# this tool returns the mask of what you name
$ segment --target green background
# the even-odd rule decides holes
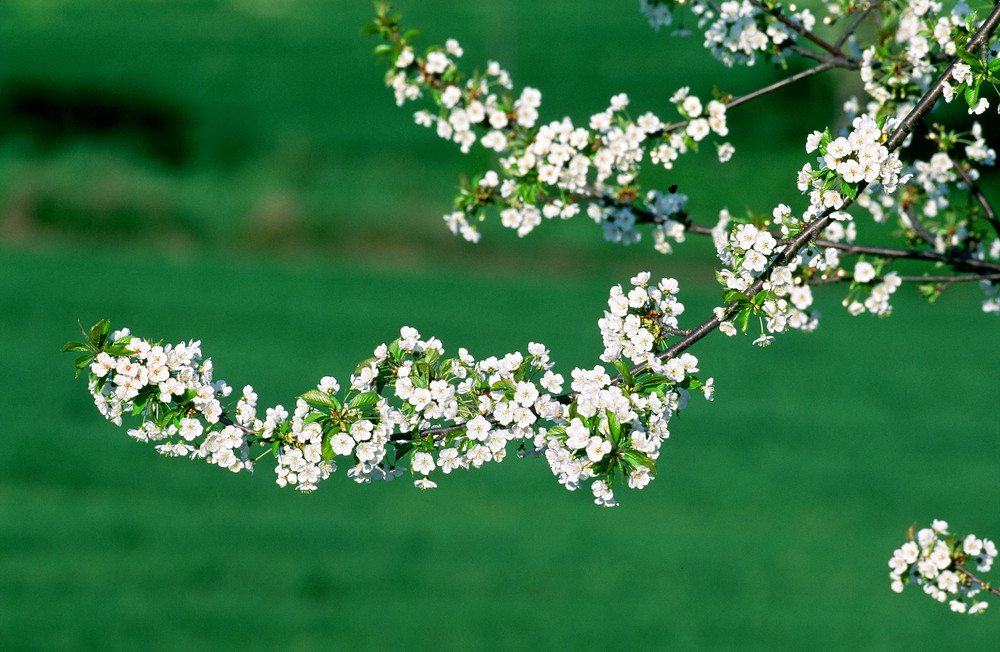
[[[543,226],[521,241],[490,221],[475,248],[449,235],[441,222],[459,173],[489,166],[486,156],[463,157],[395,106],[359,27],[370,19],[370,4],[309,1],[18,1],[0,5],[0,91],[30,80],[59,89],[110,90],[183,114],[190,141],[183,164],[155,160],[128,138],[77,136],[49,144],[4,122],[0,142],[0,410],[7,426],[0,452],[0,645],[4,650],[265,649],[932,649],[954,644],[995,647],[996,615],[962,618],[916,592],[891,594],[886,561],[910,523],[945,517],[957,531],[1000,537],[997,497],[996,319],[980,313],[976,287],[955,288],[930,308],[903,287],[891,319],[851,318],[839,307],[839,289],[818,291],[825,316],[817,334],[789,334],[765,350],[742,338],[709,337],[692,350],[718,387],[716,402],[695,401],[674,424],[654,482],[643,492],[623,492],[621,508],[604,511],[558,485],[542,459],[515,460],[441,478],[439,490],[419,493],[406,481],[358,486],[340,472],[309,497],[275,487],[267,462],[252,476],[159,456],[101,418],[59,346],[102,316],[154,340],[201,339],[220,376],[236,387],[254,384],[262,407],[291,400],[327,373],[345,380],[357,362],[408,324],[483,358],[543,341],[562,371],[595,364],[608,288],[642,269],[679,278],[692,325],[719,300],[704,240],[671,258],[653,254],[647,241],[627,249],[604,243],[587,218]],[[407,23],[423,29],[423,44],[459,37],[471,67],[496,57],[520,83],[543,90],[542,117],[586,119],[616,91],[629,92],[634,110],[670,115],[665,100],[682,84],[706,98],[714,84],[738,95],[778,77],[766,68],[728,71],[699,50],[697,39],[674,40],[650,30],[633,2],[466,3],[423,0],[399,3]],[[690,195],[696,218],[709,224],[720,206],[768,211],[777,201],[798,202],[792,181],[805,133],[829,123],[845,93],[819,79],[731,114],[735,161],[720,167],[708,151],[657,177]]]

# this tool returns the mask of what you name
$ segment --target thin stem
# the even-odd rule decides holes
[[[940,252],[929,250],[902,249],[836,242],[817,238],[815,245],[822,248],[833,248],[844,252],[848,255],[871,255],[884,258],[927,261],[946,264],[958,270],[973,271],[980,271],[994,273],[1000,272],[1000,264],[968,257],[968,255],[956,256],[961,250],[953,249],[947,252]]]
[[[981,189],[976,182],[959,162],[949,156],[953,167],[956,171],[985,212],[985,217],[990,223],[996,233],[1000,236],[1000,223],[990,201],[985,196]]]
[[[995,274],[945,275],[930,276],[897,275],[896,279],[902,282],[919,283],[942,283],[949,285],[959,282],[966,282],[986,280],[1000,280],[1000,272]],[[854,280],[850,274],[840,274],[835,276],[810,279],[807,283],[812,286],[831,285]],[[877,280],[883,280],[883,276]]]
[[[768,13],[793,30],[836,57],[845,58],[843,54],[839,49],[823,40],[810,31],[805,29],[803,26],[784,15],[779,9],[769,7],[759,0],[748,0],[751,4]]]
[[[915,210],[912,204],[907,204],[902,207],[910,227],[926,242],[932,247],[936,246],[936,239],[924,226],[917,215]]]
[[[727,110],[741,104],[757,98],[809,77],[826,71],[833,68],[853,68],[858,66],[852,60],[842,57],[822,57],[820,65],[800,72],[793,75],[741,96],[733,97],[724,103]],[[690,121],[686,120],[665,125],[659,133],[668,133],[687,126]]]
[[[819,65],[800,72],[774,83],[757,90],[732,99],[726,103],[727,109],[737,106],[745,102],[749,101],[816,74],[823,72],[832,68],[841,66],[837,59],[828,59]]]
[[[844,44],[874,9],[882,4],[881,2],[872,1],[858,14],[847,29],[835,42],[833,46],[839,51]]]
[[[949,284],[960,282],[966,282],[986,280],[1000,280],[1000,272],[995,274],[973,275],[958,275],[920,276],[910,276],[898,275],[897,279],[902,282],[941,283],[945,283]]]
[[[1000,590],[992,586],[987,582],[986,582],[962,565],[956,562],[955,566],[956,570],[967,576],[971,581],[977,583],[986,591],[1000,597]]]

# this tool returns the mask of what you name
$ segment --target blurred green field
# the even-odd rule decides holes
[[[75,323],[107,318],[151,339],[198,340],[229,384],[254,384],[262,405],[286,404],[327,373],[343,378],[405,324],[482,357],[545,342],[562,373],[594,364],[602,346],[596,323],[611,287],[642,269],[679,278],[690,319],[701,321],[718,299],[703,241],[664,259],[643,243],[626,250],[606,244],[586,219],[544,226],[523,241],[489,223],[483,243],[469,247],[440,224],[459,173],[490,165],[486,157],[463,157],[395,106],[359,27],[370,19],[371,3],[310,0],[13,0],[0,4],[0,106],[19,83],[114,94],[178,111],[187,137],[182,161],[163,161],[133,142],[75,136],[49,143],[0,119],[0,411],[8,419],[0,468],[0,650],[346,649],[371,650],[880,650],[996,647],[995,616],[960,618],[917,593],[891,594],[886,561],[910,523],[946,517],[954,529],[999,538],[996,406],[999,322],[979,312],[975,287],[954,288],[930,308],[904,287],[888,320],[848,317],[835,290],[823,292],[820,332],[789,335],[765,351],[743,339],[707,338],[693,350],[719,389],[714,404],[697,400],[673,426],[656,481],[609,511],[559,487],[543,460],[518,460],[442,479],[436,491],[418,493],[407,481],[360,487],[339,473],[310,497],[277,488],[267,463],[252,477],[161,456],[101,419],[60,345],[76,336]],[[458,36],[473,67],[497,57],[520,83],[543,89],[543,117],[585,119],[618,91],[628,91],[637,110],[658,110],[682,83],[706,97],[713,84],[738,95],[778,77],[772,70],[726,71],[700,51],[698,42],[651,33],[634,2],[576,1],[479,3],[398,0],[398,7],[429,43]],[[841,98],[821,79],[732,114],[736,159],[721,167],[707,153],[656,179],[680,185],[697,217],[709,223],[720,206],[764,210],[789,199],[804,134],[828,122]],[[799,123],[776,109],[794,99],[811,119]]]
[[[7,182],[0,190],[0,234],[17,241],[64,239],[99,241],[156,237],[163,247],[270,248],[355,256],[389,240],[409,249],[462,257],[460,244],[440,226],[462,171],[473,172],[492,166],[486,155],[461,156],[454,145],[411,123],[417,104],[398,109],[383,82],[384,67],[370,53],[376,42],[360,36],[360,27],[372,18],[371,2],[330,3],[320,0],[206,0],[178,3],[144,0],[26,1],[0,3],[0,104],[25,83],[41,84],[41,93],[73,93],[114,103],[102,94],[115,91],[127,110],[150,103],[176,115],[184,160],[177,167],[143,154],[143,147],[122,148],[113,138],[68,137],[41,144],[24,133],[5,134],[0,114],[0,174]],[[628,91],[636,114],[652,109],[668,117],[667,100],[682,84],[706,98],[715,86],[738,95],[779,77],[777,72],[762,67],[733,71],[717,65],[694,38],[676,39],[652,32],[636,7],[627,10],[604,0],[484,3],[426,0],[397,3],[408,24],[422,29],[421,47],[456,35],[465,47],[464,66],[481,69],[491,57],[503,62],[517,83],[543,89],[543,120],[569,115],[581,122],[606,107],[611,94]],[[672,173],[653,174],[651,182],[680,185],[703,221],[713,222],[720,205],[742,211],[751,187],[762,211],[790,198],[787,191],[801,162],[803,136],[833,116],[829,84],[817,78],[775,96],[775,103],[794,101],[815,115],[816,124],[796,124],[777,111],[743,109],[749,129],[733,129],[731,139],[740,154],[726,167],[713,162],[712,148]],[[546,225],[520,246],[542,253],[555,242],[608,258],[599,230],[583,223],[567,229]],[[509,247],[517,238],[490,222],[484,247]],[[750,153],[763,147],[768,151],[766,167]],[[774,170],[787,171],[776,185]],[[653,257],[646,247],[631,253]]]
[[[1000,486],[995,470],[996,412],[991,377],[1000,360],[996,347],[981,345],[997,335],[996,321],[964,309],[974,295],[955,293],[934,310],[901,295],[896,316],[882,321],[851,319],[832,309],[818,334],[788,336],[766,351],[744,341],[709,338],[698,349],[702,369],[717,378],[717,401],[698,401],[676,421],[655,482],[644,491],[623,495],[623,507],[605,511],[558,486],[541,460],[521,460],[448,477],[432,492],[417,492],[406,481],[362,487],[339,475],[310,497],[277,488],[265,463],[255,477],[235,476],[200,463],[163,458],[101,419],[58,345],[73,336],[72,320],[110,317],[116,325],[169,341],[200,337],[221,378],[258,387],[262,405],[286,402],[328,372],[342,377],[401,324],[441,337],[450,351],[467,344],[478,357],[522,347],[531,339],[548,343],[561,370],[591,361],[601,345],[594,320],[607,292],[592,279],[539,283],[526,270],[499,284],[489,275],[438,270],[414,275],[337,265],[261,264],[213,258],[185,261],[103,250],[43,254],[4,251],[0,294],[5,367],[0,383],[8,425],[0,478],[0,642],[5,650],[325,648],[382,649],[930,649],[957,641],[988,649],[997,635],[992,617],[960,618],[916,593],[896,597],[888,588],[886,560],[911,522],[946,516],[956,529],[1000,532],[1000,517],[992,502]],[[685,292],[690,311],[706,311],[713,294]],[[150,287],[166,290],[162,300],[147,295]]]

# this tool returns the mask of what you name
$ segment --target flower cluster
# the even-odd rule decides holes
[[[939,602],[948,602],[953,612],[974,614],[981,613],[989,606],[987,602],[978,600],[976,596],[983,590],[989,588],[975,573],[989,572],[997,555],[997,549],[994,543],[988,539],[981,539],[971,534],[963,538],[956,535],[949,535],[947,522],[934,520],[931,527],[914,532],[915,528],[911,527],[906,543],[894,551],[889,561],[891,586],[892,590],[898,593],[903,591],[906,584],[915,584],[923,587],[924,592]]]
[[[656,356],[658,345],[664,343],[669,335],[676,333],[679,326],[677,316],[683,313],[684,305],[677,299],[678,285],[675,279],[663,279],[654,287],[649,287],[649,273],[643,273],[631,279],[632,287],[626,294],[620,285],[613,287],[608,301],[609,309],[598,323],[600,327],[605,349],[601,357],[604,362],[612,362],[620,357],[627,359],[634,365],[647,364],[656,373],[663,373],[679,381],[683,380],[686,372],[696,372],[692,356],[688,354],[669,360],[665,369]]]
[[[852,120],[852,130],[845,136],[833,138],[827,130],[823,132],[814,131],[807,137],[806,153],[819,152],[821,167],[816,172],[808,162],[799,173],[797,185],[800,191],[809,192],[810,204],[816,215],[827,209],[842,209],[846,196],[852,199],[857,195],[857,184],[873,185],[878,183],[886,194],[893,193],[900,182],[906,183],[908,177],[901,178],[902,166],[897,152],[890,153],[883,143],[887,138],[889,130],[884,120],[878,121],[867,114],[862,114]]]
[[[762,10],[747,0],[728,0],[715,7],[714,3],[696,1],[692,5],[692,10],[699,18],[699,27],[707,26],[704,45],[721,63],[731,67],[735,64],[750,66],[755,64],[759,55],[768,54],[771,62],[778,65],[784,62],[783,50],[795,42],[796,32],[789,23],[796,24],[801,30],[810,31],[815,25],[815,18],[808,8],[792,14],[788,22],[783,22],[776,16]]]
[[[139,441],[155,443],[157,450],[166,455],[199,458],[233,471],[253,470],[243,429],[222,419],[224,413],[220,399],[229,396],[231,388],[222,381],[213,381],[211,360],[201,360],[200,342],[195,341],[163,346],[132,336],[127,328],[113,333],[110,345],[91,356],[89,388],[100,413],[117,425],[122,425],[122,415],[129,412],[143,414],[147,417],[138,428],[129,430],[128,434]],[[255,396],[249,386],[241,399],[240,423],[248,422],[252,417]]]

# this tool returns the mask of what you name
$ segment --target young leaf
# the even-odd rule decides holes
[[[349,409],[361,409],[376,404],[380,399],[379,394],[372,392],[364,392],[354,397],[348,405]]]
[[[626,385],[631,386],[633,383],[633,378],[627,365],[619,359],[615,359],[612,363],[621,375]]]
[[[94,356],[91,354],[87,354],[77,357],[74,361],[74,366],[76,370],[75,376],[78,377],[80,373],[90,365],[92,361]]]
[[[100,350],[103,346],[108,334],[110,327],[110,322],[106,318],[91,326],[89,337],[90,341],[96,349]]]
[[[624,461],[634,469],[643,466],[649,469],[654,476],[657,473],[654,461],[644,453],[634,450],[629,450],[622,453],[622,457]]]
[[[743,334],[747,332],[749,320],[752,311],[748,308],[741,311],[738,316],[736,320],[736,324]]]
[[[976,83],[968,87],[965,92],[965,99],[969,107],[972,108],[977,104],[979,95],[980,85]]]
[[[970,65],[971,67],[976,68],[980,66],[980,60],[969,52],[961,48],[957,48],[957,53],[960,58],[966,63]]]
[[[610,409],[606,409],[605,412],[608,420],[610,439],[616,448],[619,445],[621,437],[621,424],[616,413]]]
[[[429,366],[433,367],[440,358],[440,351],[437,349],[428,349],[425,353],[424,360]]]
[[[746,294],[738,290],[734,289],[729,289],[724,295],[723,299],[727,302],[737,302],[741,303],[748,302],[749,298]]]
[[[318,389],[312,389],[297,397],[304,400],[308,403],[319,407],[334,408],[334,403],[329,394]]]

